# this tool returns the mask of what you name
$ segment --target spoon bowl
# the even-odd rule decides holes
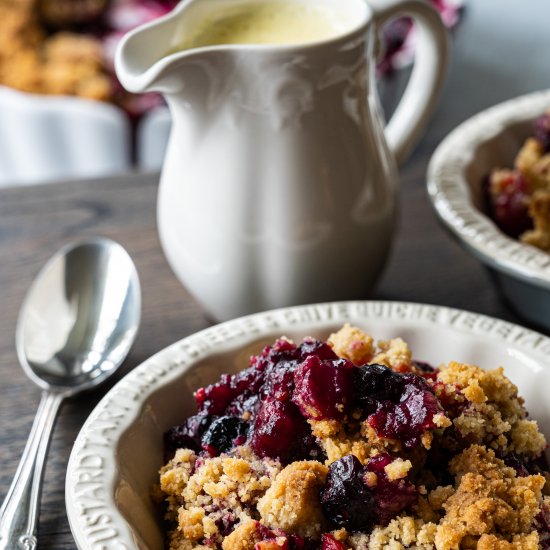
[[[29,438],[16,474],[0,511],[0,550],[17,548],[32,549],[37,546],[36,529],[40,500],[42,476],[50,438],[60,406],[64,399],[99,385],[115,372],[129,352],[138,330],[141,312],[141,294],[137,271],[130,257],[123,247],[111,240],[102,238],[92,238],[68,245],[56,253],[40,272],[31,286],[23,302],[17,325],[16,342],[18,358],[27,376],[43,390],[41,400]]]
[[[18,357],[25,372],[37,385],[46,390],[57,390],[68,396],[100,384],[115,371],[127,354],[136,334],[140,317],[140,286],[135,266],[123,247],[110,240],[97,238],[69,245],[60,250],[44,267],[28,292],[22,306],[18,321],[16,342]]]

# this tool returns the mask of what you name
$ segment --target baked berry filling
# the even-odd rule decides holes
[[[375,506],[376,523],[382,525],[387,525],[393,518],[416,502],[418,498],[418,492],[414,484],[409,481],[405,478],[393,480],[390,480],[385,469],[394,460],[388,453],[383,453],[370,459],[365,466],[365,472],[375,473],[376,477],[376,482],[371,489],[374,498]]]
[[[368,531],[374,524],[376,520],[376,505],[373,493],[367,486],[364,480],[365,471],[359,460],[353,455],[348,455],[330,464],[325,487],[321,495],[321,503],[325,516],[337,527],[344,527],[352,531]]]
[[[257,525],[257,531],[260,536],[262,541],[273,541],[273,547],[283,550],[307,550],[312,547],[306,539],[294,534],[289,534],[280,529],[271,530],[259,523]],[[259,544],[255,546],[262,548]]]
[[[322,539],[322,550],[348,550],[345,544],[341,542],[336,540],[331,534],[323,534]]]
[[[539,534],[539,546],[541,550],[550,550],[550,507],[543,505],[539,513],[535,518],[534,526]]]
[[[323,454],[312,435],[311,430],[305,419],[300,413],[298,408],[291,401],[281,401],[274,398],[267,398],[263,403],[252,428],[250,443],[253,450],[259,457],[275,458],[284,463],[288,463],[308,458],[323,459]]]
[[[508,235],[515,238],[519,237],[522,233],[532,227],[532,222],[529,216],[528,207],[528,190],[526,181],[522,174],[518,172],[510,172],[506,179],[500,182],[500,192],[492,197],[491,208],[491,214],[496,223],[501,230]]]
[[[298,346],[281,338],[250,360],[250,368],[233,375],[223,375],[219,382],[197,390],[195,396],[199,413],[166,433],[165,442],[168,453],[182,446],[214,457],[248,441],[258,457],[274,458],[286,463],[303,459],[322,458],[323,452],[313,437],[307,419],[320,420],[342,420],[355,411],[373,428],[379,437],[399,440],[407,450],[419,444],[422,433],[436,427],[432,418],[443,410],[427,381],[411,373],[398,373],[382,365],[373,364],[357,367],[349,360],[338,358],[326,343],[312,339],[306,339]]]
[[[468,543],[517,540],[522,548],[550,550],[550,500],[541,493],[548,468],[543,452],[547,443],[523,407],[515,386],[503,376],[500,368],[488,372],[474,365],[452,362],[437,369],[412,359],[406,344],[399,338],[378,343],[378,353],[371,337],[348,325],[330,339],[331,345],[309,338],[298,345],[282,338],[250,359],[248,368],[240,373],[222,376],[219,381],[196,391],[198,413],[165,433],[165,452],[175,455],[161,471],[161,489],[168,497],[168,510],[178,520],[177,530],[171,531],[171,550],[178,548],[178,540],[222,550],[231,550],[243,542],[245,550],[341,550],[361,547],[395,534],[405,547],[415,541],[436,549],[436,533],[456,534],[455,523],[460,522],[460,540]],[[484,506],[490,501],[499,524],[495,530]],[[525,501],[511,501],[507,494],[529,494]],[[412,539],[409,525],[422,518]],[[426,511],[435,520],[427,522],[418,510]]]
[[[330,466],[325,487],[322,493],[321,502],[325,515],[334,526],[343,527],[352,532],[357,531],[368,531],[375,524],[386,525],[396,516],[416,502],[419,495],[414,484],[405,479],[390,480],[386,474],[385,467],[392,463],[393,459],[389,454],[383,453],[370,459],[364,467],[354,455],[346,456],[334,462]]]
[[[304,417],[317,420],[330,419],[342,419],[349,410],[351,403],[353,376],[353,372],[356,368],[351,362],[345,359],[323,360],[316,356],[309,356],[299,365],[294,374],[294,380],[295,386],[292,400],[299,408]]]
[[[372,364],[355,369],[353,385],[355,393],[355,401],[357,405],[361,406],[369,424],[379,437],[398,440],[408,449],[415,447],[420,443],[420,438],[426,430],[435,429],[434,416],[443,412],[442,408],[432,389],[424,379],[414,374],[409,373],[403,374],[395,372],[382,365]]]
[[[534,121],[531,135],[525,141],[510,165],[510,169],[494,167],[482,182],[483,196],[486,211],[500,229],[512,238],[516,238],[529,245],[533,246],[550,253],[550,226],[548,222],[550,199],[550,110]]]

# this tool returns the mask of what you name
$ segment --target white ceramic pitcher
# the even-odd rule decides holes
[[[397,171],[394,163],[403,159],[424,127],[442,84],[447,60],[447,33],[436,11],[421,0],[293,0],[331,5],[353,22],[348,29],[331,39],[296,45],[230,45],[202,47],[167,55],[202,19],[228,3],[243,3],[243,0],[183,0],[170,15],[133,31],[122,40],[116,56],[116,70],[122,84],[131,92],[158,91],[165,95],[174,121],[161,178],[158,202],[158,223],[161,242],[168,261],[179,279],[215,319],[222,320],[259,310],[304,303],[365,297],[379,276],[389,252],[396,218]],[[417,57],[410,81],[397,110],[385,128],[379,109],[375,83],[375,55],[378,31],[384,22],[398,15],[412,16],[417,23]]]

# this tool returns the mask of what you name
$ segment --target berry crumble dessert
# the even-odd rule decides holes
[[[165,502],[168,527],[167,546],[172,550],[204,549],[239,550],[318,550],[437,549],[523,550],[550,549],[550,493],[547,482],[548,470],[544,454],[547,444],[535,421],[529,418],[514,384],[504,376],[502,367],[486,371],[475,365],[452,362],[435,367],[414,359],[408,345],[400,338],[378,342],[356,327],[345,325],[325,342],[306,337],[299,345],[282,337],[250,359],[249,367],[239,373],[222,375],[219,381],[195,392],[198,412],[165,434],[166,465],[160,469],[160,483],[154,495]]]
[[[550,110],[535,121],[532,136],[527,139],[515,158],[513,169],[495,168],[488,177],[486,193],[489,213],[501,230],[510,236],[550,253]]]

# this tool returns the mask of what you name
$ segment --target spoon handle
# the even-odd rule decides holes
[[[63,394],[54,394],[44,391],[33,424],[29,437],[16,473],[9,490],[0,510],[0,550],[34,550],[37,544],[36,533],[43,473],[51,435],[60,406],[63,400]]]

